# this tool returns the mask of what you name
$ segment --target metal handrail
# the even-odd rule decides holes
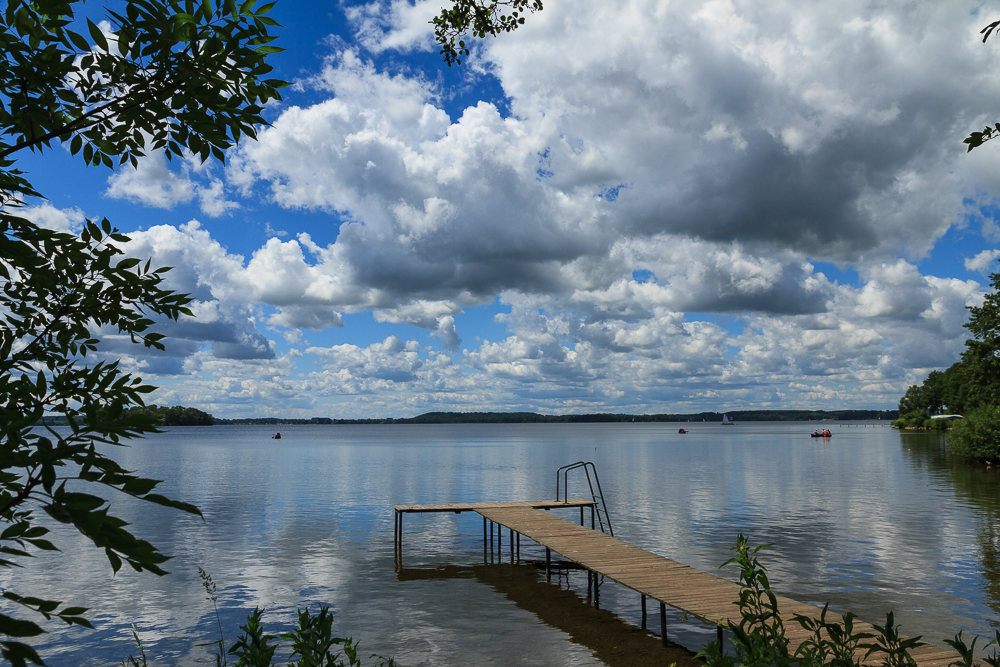
[[[603,533],[605,520],[607,523],[608,531],[613,538],[613,529],[596,468],[593,462],[578,461],[574,463],[562,466],[556,471],[556,500],[559,501],[560,485],[560,472],[563,476],[563,502],[568,501],[568,472],[582,467],[587,478],[588,486],[595,504],[597,518]],[[593,482],[597,484],[597,492],[595,495]],[[601,507],[596,507],[599,499]],[[591,479],[591,472],[593,472],[593,481]]]

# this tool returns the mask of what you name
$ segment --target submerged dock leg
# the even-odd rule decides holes
[[[647,618],[646,595],[641,593],[641,629],[646,631],[647,627]]]
[[[514,551],[515,547],[514,542],[514,531],[511,527],[509,536],[510,538],[510,561],[512,565],[514,562]]]
[[[667,636],[666,620],[665,609],[665,603],[660,602],[659,608],[660,614],[660,618],[661,640],[663,646],[667,646],[668,641]]]
[[[594,579],[594,605],[595,609],[599,609],[600,601],[600,583],[599,574],[595,571],[593,575]]]
[[[717,640],[721,649],[723,641],[723,628],[720,624],[720,626],[717,626]]]
[[[497,543],[496,562],[498,563],[502,562],[502,530],[503,526],[499,524],[497,526]]]
[[[592,593],[592,580],[593,574],[588,568],[587,573],[587,581],[588,585],[587,592],[587,597],[588,601],[592,599],[593,594]]]
[[[546,571],[547,581],[551,582],[551,552],[550,548],[546,547]]]
[[[487,546],[488,542],[487,531],[487,521],[486,517],[483,517],[484,541],[484,563],[488,563],[487,554]]]
[[[490,562],[493,562],[493,540],[494,522],[490,521],[489,533],[490,533],[489,537],[490,547]]]
[[[519,564],[520,560],[520,534],[519,531],[516,535],[516,551],[517,561]]]

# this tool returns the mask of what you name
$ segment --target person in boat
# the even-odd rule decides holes
[[[684,429],[682,428],[677,432],[680,434],[685,434],[688,432]]]
[[[277,432],[273,437],[272,435],[272,439],[281,439],[282,437],[280,433],[281,432]]]
[[[831,437],[832,435],[831,431],[829,430],[824,430],[823,432],[823,436],[826,437]]]
[[[813,437],[820,437],[821,435],[819,431],[818,430],[814,430],[812,434]]]

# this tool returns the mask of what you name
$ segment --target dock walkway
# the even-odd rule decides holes
[[[653,553],[583,525],[583,508],[590,506],[593,512],[593,502],[578,499],[567,501],[533,501],[502,503],[477,503],[442,505],[403,505],[395,507],[397,519],[397,543],[401,548],[402,512],[475,511],[491,522],[510,531],[510,546],[523,535],[547,549],[547,561],[552,551],[586,569],[639,593],[642,597],[643,625],[645,629],[646,598],[652,598],[660,604],[661,636],[666,643],[665,605],[671,606],[713,625],[724,624],[730,617],[738,621],[736,602],[739,598],[739,584]],[[809,635],[800,625],[792,620],[794,613],[818,619],[821,608],[779,596],[778,605],[785,623],[786,635],[790,641],[790,650],[794,652]],[[947,667],[960,657],[953,651],[929,644],[910,652],[920,667]],[[581,518],[579,525],[540,510],[580,506]],[[872,626],[855,619],[855,627],[858,631],[873,632]],[[829,612],[828,620],[842,622],[839,615]],[[876,665],[878,656],[872,656],[871,662]],[[489,538],[492,543],[492,525]]]

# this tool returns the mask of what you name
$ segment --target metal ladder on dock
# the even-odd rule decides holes
[[[563,502],[568,499],[568,473],[573,470],[582,469],[585,474],[592,499],[594,500],[594,508],[598,524],[602,533],[609,534],[613,537],[614,533],[599,479],[594,462],[579,461],[560,467],[556,472],[556,501],[560,501],[560,473],[562,477]],[[582,520],[582,507],[581,509],[581,522]],[[596,493],[594,486],[596,482]],[[608,529],[605,530],[605,523]]]

